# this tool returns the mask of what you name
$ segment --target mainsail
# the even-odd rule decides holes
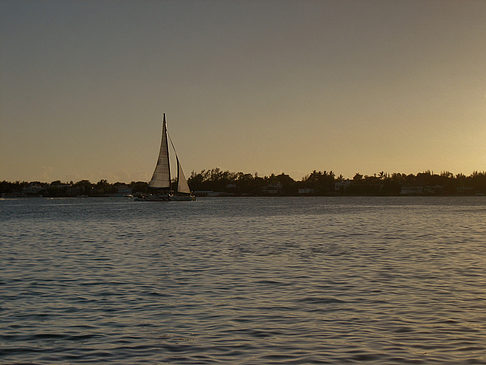
[[[166,122],[165,114],[164,112],[163,119],[162,136],[160,149],[159,156],[155,170],[153,174],[152,178],[149,183],[149,186],[155,188],[170,188],[170,181],[171,183],[168,147],[167,129]]]

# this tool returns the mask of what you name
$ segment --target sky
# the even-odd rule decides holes
[[[342,0],[148,1],[0,0],[0,181],[107,180],[111,182],[149,181],[155,166],[160,145],[161,113],[167,113],[168,128],[186,174],[210,168],[264,174],[285,172],[298,180],[313,170],[332,171],[350,178],[356,173],[446,171],[465,174],[486,170],[486,0],[405,0]]]

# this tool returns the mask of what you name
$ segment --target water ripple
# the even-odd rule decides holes
[[[229,363],[256,364],[362,363],[403,364],[486,364],[485,245],[486,198],[401,198],[260,198],[204,199],[188,204],[140,204],[120,199],[24,199],[0,201],[0,300],[0,363],[151,363],[198,364]]]

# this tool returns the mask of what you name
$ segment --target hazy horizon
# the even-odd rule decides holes
[[[416,176],[420,174],[429,174],[433,175],[446,176],[451,171],[438,171],[426,170],[414,172],[401,172],[397,171],[391,172],[382,171],[369,174],[364,174],[358,171],[351,176],[345,176],[336,171],[322,170],[315,169],[306,173],[300,177],[296,177],[289,174],[284,171],[280,172],[271,172],[267,174],[261,174],[257,171],[240,171],[224,170],[220,169],[223,172],[228,171],[232,174],[242,173],[260,177],[271,177],[272,174],[276,176],[283,174],[291,177],[296,182],[303,181],[314,172],[329,173],[333,173],[336,180],[341,177],[348,180],[352,180],[356,175],[360,175],[364,178],[373,177],[379,177],[382,172],[387,177],[392,177],[392,175],[396,173]],[[148,184],[150,178],[145,180],[124,180],[110,179],[102,177],[98,179],[92,180],[82,177],[76,180],[70,179],[64,179],[44,180],[40,179],[26,180],[8,180],[4,179],[0,181],[5,181],[9,183],[23,183],[21,182],[33,183],[37,182],[50,184],[51,183],[60,181],[62,183],[75,183],[87,180],[93,184],[105,179],[109,184],[122,183],[126,184],[144,182]],[[458,173],[453,175],[454,178],[458,178],[461,174],[467,177],[471,177],[476,174],[486,174],[486,171],[481,171],[477,170],[469,174]],[[220,168],[217,167],[189,172],[186,178],[190,178],[192,172],[193,172],[197,175],[205,171],[209,171]],[[175,172],[172,179],[173,182],[177,181],[176,174]]]
[[[267,175],[284,172],[297,180],[314,170],[328,170],[352,179],[356,172],[366,175],[383,172],[417,173],[426,170],[468,174],[486,169],[486,1],[269,1],[256,2],[244,1],[161,1],[1,1],[0,6],[0,123],[0,180],[52,181],[107,180],[111,182],[149,181],[159,150],[162,112],[167,114],[169,130],[186,173],[214,168]]]

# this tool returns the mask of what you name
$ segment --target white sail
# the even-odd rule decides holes
[[[165,113],[164,112],[163,120],[162,137],[161,144],[158,161],[153,174],[152,178],[149,183],[149,186],[155,188],[170,188],[170,170],[168,149],[167,128],[166,124]]]
[[[190,194],[191,192],[186,179],[184,175],[182,167],[179,161],[178,157],[176,157],[177,161],[178,173],[177,192]]]

